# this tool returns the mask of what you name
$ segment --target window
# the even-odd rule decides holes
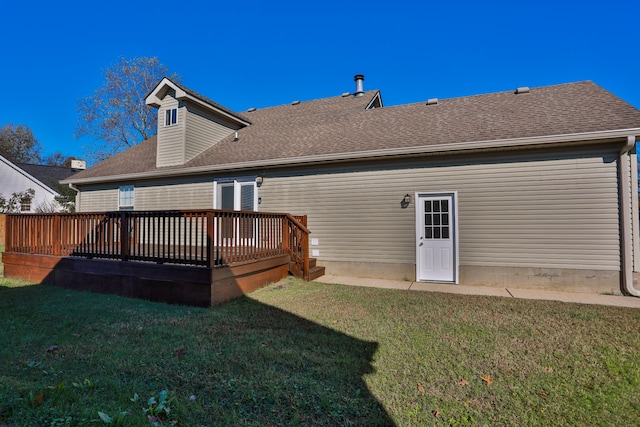
[[[214,202],[214,209],[231,210],[257,211],[257,190],[255,180],[246,180],[241,181],[237,180],[230,180],[228,181],[215,181],[215,192],[216,196]]]
[[[449,239],[450,235],[450,226],[449,222],[450,216],[449,205],[448,200],[424,200],[425,232],[425,239]]]
[[[134,210],[134,185],[129,185],[127,186],[123,186],[119,187],[119,210]]]
[[[165,112],[165,126],[169,126],[174,125],[177,123],[177,108],[172,108],[174,109],[167,109]]]

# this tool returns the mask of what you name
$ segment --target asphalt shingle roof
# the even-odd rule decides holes
[[[530,93],[516,94],[511,91],[441,100],[435,105],[428,105],[424,102],[366,110],[366,106],[379,92],[367,91],[363,96],[335,97],[255,110],[241,114],[252,124],[239,130],[237,142],[231,135],[182,166],[156,168],[156,138],[154,137],[87,170],[75,175],[73,179],[102,177],[132,173],[214,166],[244,162],[268,161],[275,165],[287,159],[328,155],[348,157],[353,154],[392,148],[406,148],[445,144],[557,135],[624,129],[640,128],[640,111],[604,89],[589,81],[530,89]]]
[[[21,163],[16,163],[17,166],[24,171],[44,184],[55,190],[60,181],[61,181],[80,171],[82,169],[77,169],[66,167],[52,166]]]

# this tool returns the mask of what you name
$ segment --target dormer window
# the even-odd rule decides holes
[[[165,113],[165,126],[169,126],[174,125],[177,123],[177,108],[173,108],[171,109],[167,109]]]

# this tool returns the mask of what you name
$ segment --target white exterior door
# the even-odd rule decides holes
[[[448,192],[446,193],[416,193],[416,277],[418,281],[431,281],[457,283],[458,279],[458,258],[457,219],[457,192]]]
[[[214,209],[242,211],[257,211],[257,198],[256,183],[253,181],[242,181],[234,180],[216,182],[214,188]],[[226,224],[220,232],[222,235],[222,243],[226,246],[235,246],[239,244],[246,246],[251,246],[255,243],[256,225],[253,219],[249,218],[236,218],[229,219],[230,223]]]

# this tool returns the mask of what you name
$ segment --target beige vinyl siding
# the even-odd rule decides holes
[[[95,212],[114,211],[118,210],[118,202],[119,192],[117,184],[115,188],[93,187],[81,187],[80,202],[76,209],[79,212]]]
[[[217,143],[235,131],[239,127],[230,125],[224,121],[204,112],[195,106],[189,105],[186,115],[187,124],[186,129],[185,162],[190,160]]]
[[[134,210],[175,210],[198,209],[213,209],[213,182],[211,178],[201,177],[196,179],[186,180],[185,179],[172,181],[163,180],[116,183],[112,187],[102,186],[86,187],[82,188],[81,201],[78,211],[111,211],[118,210],[118,189],[120,185],[134,185]]]
[[[169,184],[155,184],[151,185],[146,183],[136,187],[136,210],[173,210],[196,209],[213,209],[213,183],[209,180],[208,182],[186,183],[167,185]]]
[[[527,151],[448,157],[425,157],[403,166],[390,164],[373,168],[336,168],[317,174],[320,170],[309,170],[287,175],[267,174],[259,195],[262,199],[261,211],[286,211],[296,214],[308,214],[312,238],[318,239],[319,261],[335,261],[396,263],[415,263],[415,192],[458,191],[460,264],[472,266],[533,267],[616,270],[620,267],[616,153],[595,147],[575,147],[570,150]],[[406,193],[411,194],[412,204],[403,210],[399,204]]]
[[[163,100],[162,106],[158,110],[157,156],[156,163],[158,167],[177,165],[183,164],[185,160],[185,107],[179,107],[179,101],[169,95],[168,94]],[[167,109],[172,109],[178,107],[178,117],[176,125],[165,126],[165,114]]]

